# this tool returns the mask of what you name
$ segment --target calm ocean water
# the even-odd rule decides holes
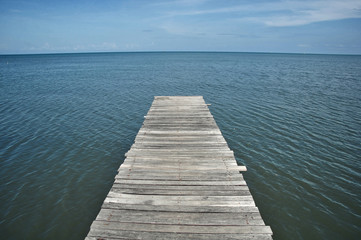
[[[247,166],[249,171],[244,174],[256,202],[267,225],[271,226],[275,239],[360,239],[361,235],[361,56],[276,54],[220,53],[102,53],[96,54],[68,54],[0,56],[0,239],[84,239],[111,186],[118,167],[124,161],[124,154],[131,146],[155,95],[202,95],[210,106],[211,112],[239,163]]]

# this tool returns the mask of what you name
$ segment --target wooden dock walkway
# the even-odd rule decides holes
[[[88,233],[87,240],[123,239],[147,239],[151,240],[192,239],[222,240],[227,239],[272,239],[272,232],[270,227],[265,225],[240,171],[246,168],[237,165],[233,153],[229,148],[204,101],[202,96],[182,97],[161,97],[156,97],[135,140],[116,176],[115,181]]]

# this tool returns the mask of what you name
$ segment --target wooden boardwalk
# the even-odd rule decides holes
[[[202,97],[156,97],[135,140],[116,176],[115,181],[88,233],[86,240],[124,239],[212,239],[216,240],[233,239],[272,239],[272,232],[269,226],[265,225],[240,171],[246,168],[237,166],[233,153],[228,146]]]

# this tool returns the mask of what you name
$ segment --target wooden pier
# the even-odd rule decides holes
[[[170,97],[161,96],[156,97],[136,138],[117,174],[113,185],[105,200],[97,217],[94,221],[86,238],[87,240],[126,239],[170,240],[175,239],[212,239],[216,240],[233,239],[272,239],[272,232],[270,227],[265,225],[240,171],[244,171],[246,167],[238,166],[233,153],[229,148],[204,101],[202,96],[182,97]]]

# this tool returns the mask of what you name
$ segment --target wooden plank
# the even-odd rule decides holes
[[[119,171],[121,171],[125,169],[130,171],[134,170],[153,171],[162,171],[166,172],[166,170],[170,171],[185,172],[197,172],[197,174],[207,174],[217,173],[217,166],[219,170],[218,173],[225,173],[230,172],[235,173],[240,171],[240,167],[235,164],[228,162],[221,162],[219,166],[213,163],[208,165],[206,162],[183,162],[175,160],[173,161],[169,160],[161,161],[157,161],[157,163],[152,163],[145,161],[128,161],[124,162],[124,164],[120,166]]]
[[[144,172],[151,171],[161,171],[176,172],[174,171],[183,172],[193,172],[196,174],[208,174],[212,175],[214,173],[221,173],[226,174],[229,172],[233,173],[241,171],[244,169],[246,170],[247,169],[243,166],[226,166],[228,165],[220,166],[217,170],[217,166],[208,165],[204,164],[195,164],[191,165],[185,164],[178,164],[178,166],[176,166],[169,164],[165,165],[165,164],[160,167],[159,166],[159,165],[150,164],[146,164],[142,165],[141,163],[132,162],[128,163],[122,164],[118,170],[118,172],[122,171],[124,169],[128,171],[140,170]],[[196,171],[193,170],[198,170]]]
[[[154,232],[177,233],[213,233],[215,234],[222,233],[247,234],[253,234],[257,233],[264,234],[270,234],[272,233],[271,229],[267,226],[249,225],[251,226],[218,226],[184,225],[160,224],[129,223],[121,223],[109,221],[101,221],[95,220],[90,228],[99,229],[109,229],[129,231],[141,231]]]
[[[115,197],[110,197],[108,196],[104,201],[104,202],[111,203],[130,204],[157,205],[166,205],[173,206],[175,207],[179,205],[184,206],[201,206],[205,205],[210,206],[255,206],[254,202],[252,201],[228,201],[216,200],[210,201],[212,200],[204,201],[185,201],[179,202],[175,200],[168,200],[170,201],[159,199],[152,200],[134,199],[122,199]]]
[[[205,148],[198,151],[194,150],[193,152],[192,149],[180,149],[179,152],[174,150],[166,149],[159,150],[157,149],[132,149],[128,151],[126,156],[132,156],[136,157],[143,156],[164,156],[168,157],[173,156],[187,156],[194,157],[196,158],[201,156],[206,157],[212,157],[216,156],[221,157],[232,157],[234,152],[228,151],[215,150],[209,149],[205,149]]]
[[[132,149],[128,151],[128,153],[132,152],[137,153],[141,156],[154,155],[155,153],[156,157],[158,153],[160,155],[164,154],[175,155],[181,155],[179,156],[186,155],[191,156],[195,155],[208,156],[212,156],[213,153],[217,156],[233,156],[233,151],[232,151],[227,148],[223,148],[225,147],[215,149],[209,148],[199,148],[195,149],[193,148],[179,147],[177,151],[166,149],[161,148],[157,149],[144,149],[140,148],[132,147]]]
[[[206,172],[201,172],[197,174],[196,172],[190,172],[190,173],[183,171],[156,171],[152,172],[146,171],[129,170],[125,169],[118,172],[121,173],[117,175],[116,178],[125,178],[129,179],[130,176],[141,179],[142,177],[147,178],[147,177],[155,179],[159,178],[163,179],[163,177],[172,178],[181,178],[184,180],[213,180],[216,176],[219,180],[223,180],[242,181],[243,179],[238,173],[222,172],[218,173],[210,174]],[[174,179],[177,180],[179,179]]]
[[[247,225],[265,225],[259,213],[193,213],[182,213],[150,211],[144,212],[145,211],[128,210],[102,209],[99,213],[96,219],[102,221],[130,222],[139,223],[162,224],[171,224],[194,225],[240,225],[238,226]]]
[[[270,240],[273,238],[268,234],[226,234],[206,234],[184,233],[169,233],[147,232],[121,231],[122,230],[92,230],[90,234],[95,236],[87,237],[84,239],[89,240],[104,240],[135,239],[160,240],[167,240],[171,239],[184,240],[195,240],[193,239],[202,240],[233,240],[237,239],[248,240]]]
[[[111,202],[104,202],[101,209],[107,209],[130,210],[144,211],[175,212],[183,212],[206,213],[259,213],[258,207],[254,206],[188,206],[178,205],[174,206],[170,205],[155,205],[133,204],[128,204],[122,203],[122,204]]]
[[[248,195],[249,196],[158,196],[140,195],[124,194],[111,191],[108,193],[108,197],[126,199],[140,199],[145,201],[152,200],[156,200],[177,201],[253,201],[253,200],[252,196]]]
[[[196,166],[191,169],[184,169],[180,166],[178,166],[178,169],[167,169],[166,171],[161,167],[157,168],[159,169],[152,168],[150,172],[149,169],[135,168],[134,167],[128,168],[121,168],[118,172],[122,174],[143,174],[152,175],[172,175],[193,176],[200,176],[204,177],[206,176],[214,179],[216,177],[228,177],[232,176],[235,177],[242,179],[239,173],[239,171],[235,170],[225,169],[227,168],[220,168],[217,172],[216,168],[215,170],[202,171]],[[206,175],[204,176],[201,175]]]
[[[126,194],[147,195],[163,195],[184,196],[246,196],[246,195],[250,196],[250,192],[248,191],[232,190],[224,191],[220,190],[214,191],[209,191],[201,190],[203,191],[187,190],[180,190],[158,189],[153,189],[143,188],[137,187],[139,188],[112,188],[111,191]]]
[[[104,240],[135,239],[160,240],[168,240],[172,239],[183,240],[236,240],[240,239],[245,240],[270,240],[273,238],[268,234],[231,234],[227,233],[223,234],[208,234],[186,233],[174,233],[154,232],[132,231],[121,230],[117,230],[105,229],[107,230],[99,229],[92,229],[89,234],[90,236],[85,239],[88,240]]]
[[[161,147],[181,147],[181,148],[185,146],[191,148],[215,148],[220,149],[218,148],[224,149],[230,151],[230,150],[227,143],[216,140],[207,139],[201,140],[184,140],[164,139],[163,141],[155,140],[148,140],[146,137],[141,139],[136,139],[134,144],[139,147],[144,146],[146,147],[150,145],[155,145]]]
[[[153,165],[157,163],[161,163],[174,165],[175,163],[179,164],[192,165],[197,165],[214,166],[218,166],[222,168],[224,164],[231,166],[237,166],[237,164],[234,160],[228,159],[231,157],[229,156],[191,156],[185,155],[181,156],[173,155],[162,155],[158,157],[153,155],[146,155],[148,156],[139,155],[133,156],[131,155],[126,157],[123,164],[132,163],[144,163],[144,165]],[[157,165],[160,166],[162,165]]]
[[[217,166],[220,172],[225,173],[229,171],[236,172],[240,171],[241,166],[238,166],[235,164],[228,163],[223,161],[222,165],[218,166],[214,164],[209,164],[202,162],[197,163],[187,162],[167,161],[163,162],[159,161],[158,164],[151,163],[147,162],[137,161],[127,161],[119,167],[119,171],[123,169],[132,170],[136,170],[151,171],[155,170],[170,171],[177,171],[175,170],[184,171],[198,171],[198,174],[203,174],[208,173],[210,174],[217,171]]]
[[[247,200],[228,200],[224,198],[223,199],[203,200],[183,200],[180,198],[184,196],[177,196],[180,200],[175,199],[157,198],[156,199],[157,195],[154,195],[151,199],[143,197],[144,198],[120,198],[119,196],[120,194],[109,193],[107,198],[103,201],[109,203],[132,204],[155,205],[169,205],[175,207],[179,205],[186,206],[205,206],[203,205],[212,206],[255,206],[254,200],[245,199]],[[144,196],[149,196],[147,195],[141,195]],[[168,197],[173,197],[172,195]]]
[[[193,176],[177,174],[170,175],[165,173],[161,175],[153,174],[132,174],[130,173],[126,175],[122,174],[116,176],[116,180],[120,179],[129,180],[141,180],[152,181],[150,180],[157,181],[166,181],[174,183],[177,181],[182,182],[179,184],[189,185],[191,181],[192,182],[197,182],[195,183],[203,182],[203,186],[207,181],[210,185],[213,180],[214,180],[214,176],[205,175],[201,175]],[[236,182],[241,183],[245,181],[240,178],[241,177],[231,176],[225,176],[221,175],[223,176],[216,176],[219,180],[221,183],[226,182],[230,183],[231,182]]]
[[[173,161],[173,164],[166,164],[162,163],[162,167],[157,164],[144,164],[136,162],[126,162],[128,163],[123,163],[120,167],[118,171],[123,168],[128,170],[133,169],[141,169],[145,171],[151,171],[161,169],[164,171],[181,170],[194,170],[195,166],[198,171],[198,173],[205,172],[209,173],[210,174],[218,172],[226,173],[228,171],[246,171],[246,167],[244,166],[240,166],[232,165],[228,166],[226,165],[222,166],[203,164],[186,164],[182,163],[177,166],[175,166]]]
[[[175,161],[175,160],[184,162],[186,161],[198,163],[197,162],[203,161],[211,163],[228,162],[236,163],[233,155],[229,156],[219,156],[209,155],[189,156],[185,155],[181,156],[174,156],[170,155],[166,156],[160,155],[162,156],[147,156],[139,155],[137,156],[127,156],[126,160],[124,161],[135,160],[139,161],[141,160],[145,160],[150,162],[157,161],[170,160]]]
[[[200,130],[170,130],[156,129],[158,130],[150,129],[143,129],[143,128],[139,130],[138,134],[161,134],[171,136],[197,136],[195,135],[202,136],[209,136],[207,135],[214,136],[219,136],[221,133],[219,129],[214,129],[208,130],[210,129]]]
[[[182,180],[156,180],[126,179],[121,177],[123,176],[116,176],[116,178],[114,182],[115,183],[124,184],[122,183],[129,184],[150,185],[166,185],[177,186],[181,185],[186,186],[230,186],[234,185],[235,186],[239,186],[246,185],[246,181],[218,181],[220,180],[212,181],[200,181],[202,180],[197,181],[189,180],[190,181]]]
[[[182,191],[249,191],[249,190],[248,186],[244,185],[240,186],[235,186],[213,185],[205,187],[203,186],[198,186],[170,185],[145,185],[139,186],[139,184],[122,184],[114,183],[112,187],[112,188],[127,189],[146,189],[161,190]]]
[[[206,172],[210,173],[215,172],[218,167],[219,172],[234,171],[240,171],[242,166],[238,166],[235,164],[225,162],[224,161],[222,165],[218,166],[215,164],[209,164],[202,162],[195,163],[189,162],[185,162],[165,161],[163,162],[159,161],[156,163],[152,163],[141,161],[125,161],[119,168],[119,170],[124,169],[133,170],[140,169],[149,171],[156,170],[161,170],[165,171],[170,170],[181,170],[186,171],[197,170],[201,174]]]
[[[152,160],[151,156],[147,156],[147,159],[142,159],[137,156],[133,156],[137,158],[133,160],[127,158],[122,165],[124,169],[130,166],[133,166],[141,168],[142,166],[147,167],[158,167],[158,169],[162,169],[162,167],[175,167],[178,169],[190,167],[192,169],[196,169],[196,167],[199,167],[215,169],[218,167],[220,170],[225,169],[229,169],[238,170],[239,168],[236,163],[228,160],[219,161],[217,166],[217,162],[210,159],[208,163],[206,159],[200,159],[196,161],[188,160],[184,160],[180,159],[176,156],[168,157],[170,156],[164,156],[163,158],[159,158],[159,160]]]
[[[182,181],[184,185],[185,184],[189,184],[184,182],[192,182],[190,181],[198,182],[202,181],[203,182],[207,181],[209,182],[213,180],[212,176],[194,176],[174,175],[154,175],[146,174],[148,175],[142,174],[130,174],[126,175],[121,175],[116,176],[116,179],[140,180],[144,180],[149,181],[153,180],[158,181]],[[218,177],[219,181],[226,182],[242,182],[241,178],[234,177],[220,176],[222,177]]]

